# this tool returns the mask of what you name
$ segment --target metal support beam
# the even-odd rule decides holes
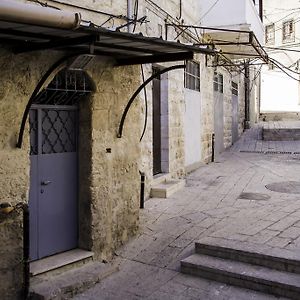
[[[125,120],[128,112],[132,104],[141,90],[155,78],[160,75],[170,71],[172,70],[185,68],[186,67],[185,63],[184,65],[177,65],[166,68],[163,69],[158,71],[147,79],[134,93],[131,97],[129,101],[126,106],[122,116],[121,119],[118,131],[117,137],[120,138],[122,137],[122,134]]]
[[[49,77],[63,65],[67,60],[75,57],[79,55],[70,55],[60,59],[55,63],[51,66],[38,83],[29,100],[24,111],[20,128],[17,142],[16,147],[21,149],[22,145],[24,131],[29,112],[31,106],[35,98]]]
[[[28,52],[44,50],[66,47],[76,45],[76,46],[81,44],[92,43],[96,40],[96,36],[92,35],[87,35],[89,36],[83,36],[74,38],[64,39],[56,39],[56,40],[44,43],[38,43],[34,44],[34,43],[27,47],[23,48],[22,48],[16,53],[21,53]]]
[[[182,52],[180,53],[171,53],[159,55],[147,56],[129,58],[121,59],[117,59],[117,65],[120,66],[129,65],[144,64],[149,63],[166,62],[175,61],[188,60],[193,59],[193,52]]]

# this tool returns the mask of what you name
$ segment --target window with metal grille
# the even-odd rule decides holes
[[[214,87],[214,91],[216,91],[222,93],[223,93],[223,75],[216,72],[214,72],[214,81],[213,85]]]
[[[289,20],[284,22],[283,21],[282,32],[282,39],[283,43],[294,42],[295,40],[295,27],[294,20]]]
[[[238,84],[237,83],[232,81],[232,93],[233,95],[238,96]]]
[[[265,40],[266,44],[274,44],[275,42],[275,25],[273,24],[269,24],[271,25],[267,25],[265,29]]]
[[[200,91],[200,64],[196,62],[192,61],[187,61],[186,64],[185,75],[184,80],[185,78],[184,83],[185,88],[197,91]]]

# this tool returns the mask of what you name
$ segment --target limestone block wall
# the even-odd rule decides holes
[[[201,66],[200,73],[201,80],[200,84],[201,102],[201,113],[202,111],[201,120],[201,126],[202,130],[201,134],[202,154],[202,161],[207,162],[211,161],[212,149],[212,134],[214,131],[214,120],[213,116],[214,110],[213,79],[214,69],[206,67],[205,58],[204,56],[201,56],[200,65]],[[211,63],[210,58],[207,63]]]
[[[25,129],[22,149],[16,148],[17,139],[24,109],[38,81],[42,75],[58,57],[56,53],[50,53],[43,55],[42,53],[14,55],[10,52],[2,48],[0,50],[0,112],[1,116],[0,121],[0,203],[7,202],[11,203],[13,206],[20,202],[28,203],[29,179],[29,172],[30,168],[29,159],[29,144],[28,127]],[[22,211],[18,209],[7,215],[0,215],[0,289],[1,299],[16,299],[22,287],[23,247]]]
[[[22,211],[23,210],[19,209],[12,212],[8,215],[0,214],[0,261],[0,287],[1,299],[6,300],[17,299],[21,299],[23,280],[23,241],[22,218]]]
[[[117,138],[117,131],[123,111],[129,99],[135,90],[140,85],[138,67],[130,67],[114,68],[94,63],[89,73],[95,84],[96,90],[91,99],[91,171],[90,175],[91,215],[91,249],[96,252],[97,256],[106,259],[112,255],[112,251],[136,232],[138,225],[140,182],[139,166],[140,156],[140,147],[139,140],[141,132],[141,113],[139,101],[136,101],[129,111],[125,124],[122,138]]]

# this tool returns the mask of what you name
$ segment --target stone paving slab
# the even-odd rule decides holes
[[[300,195],[276,192],[266,189],[266,185],[278,182],[291,181],[299,181],[300,167],[300,156],[292,154],[272,154],[240,152],[252,143],[256,149],[262,145],[268,150],[270,145],[278,150],[285,147],[293,153],[300,150],[300,142],[291,143],[279,142],[268,144],[258,139],[260,136],[259,129],[248,130],[244,135],[230,150],[223,153],[218,161],[204,166],[187,176],[185,187],[174,194],[168,199],[153,198],[145,202],[145,209],[140,211],[140,234],[115,253],[123,262],[120,266],[120,271],[101,282],[85,293],[76,297],[76,299],[260,299],[279,299],[271,296],[210,281],[180,274],[178,269],[180,260],[189,256],[193,251],[194,243],[199,239],[208,237],[219,238],[237,243],[246,242],[258,248],[269,247],[277,253],[300,253]],[[256,199],[241,197],[241,195],[256,193]],[[260,193],[264,197],[258,197]]]

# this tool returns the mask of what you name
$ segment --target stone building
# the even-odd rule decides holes
[[[0,227],[1,242],[0,275],[0,290],[4,300],[18,298],[24,290],[28,274],[26,257],[29,244],[29,261],[36,262],[46,257],[79,248],[97,260],[111,260],[114,250],[138,231],[139,218],[141,171],[146,176],[145,199],[150,196],[151,187],[160,182],[183,179],[186,173],[211,160],[237,140],[246,126],[255,121],[258,97],[255,67],[250,65],[249,58],[266,59],[255,34],[260,35],[257,9],[251,0],[240,1],[246,5],[240,8],[245,16],[254,15],[254,20],[246,19],[233,24],[218,24],[219,18],[214,15],[225,8],[206,1],[134,1],[77,1],[59,0],[41,1],[3,0],[0,4],[0,81],[0,109],[1,113],[0,140],[1,204]],[[134,92],[154,74],[157,74],[134,99]],[[23,219],[29,204],[29,229]],[[240,37],[250,40],[246,43],[236,39]],[[227,41],[224,45],[217,43],[223,39]]]
[[[265,37],[265,46],[270,59],[270,63],[262,68],[262,83],[261,112],[266,117],[270,116],[270,120],[284,118],[299,119],[300,103],[299,72],[299,49],[300,25],[298,21],[299,17],[299,2],[294,0],[285,2],[276,0],[273,1],[265,0],[264,11]]]

